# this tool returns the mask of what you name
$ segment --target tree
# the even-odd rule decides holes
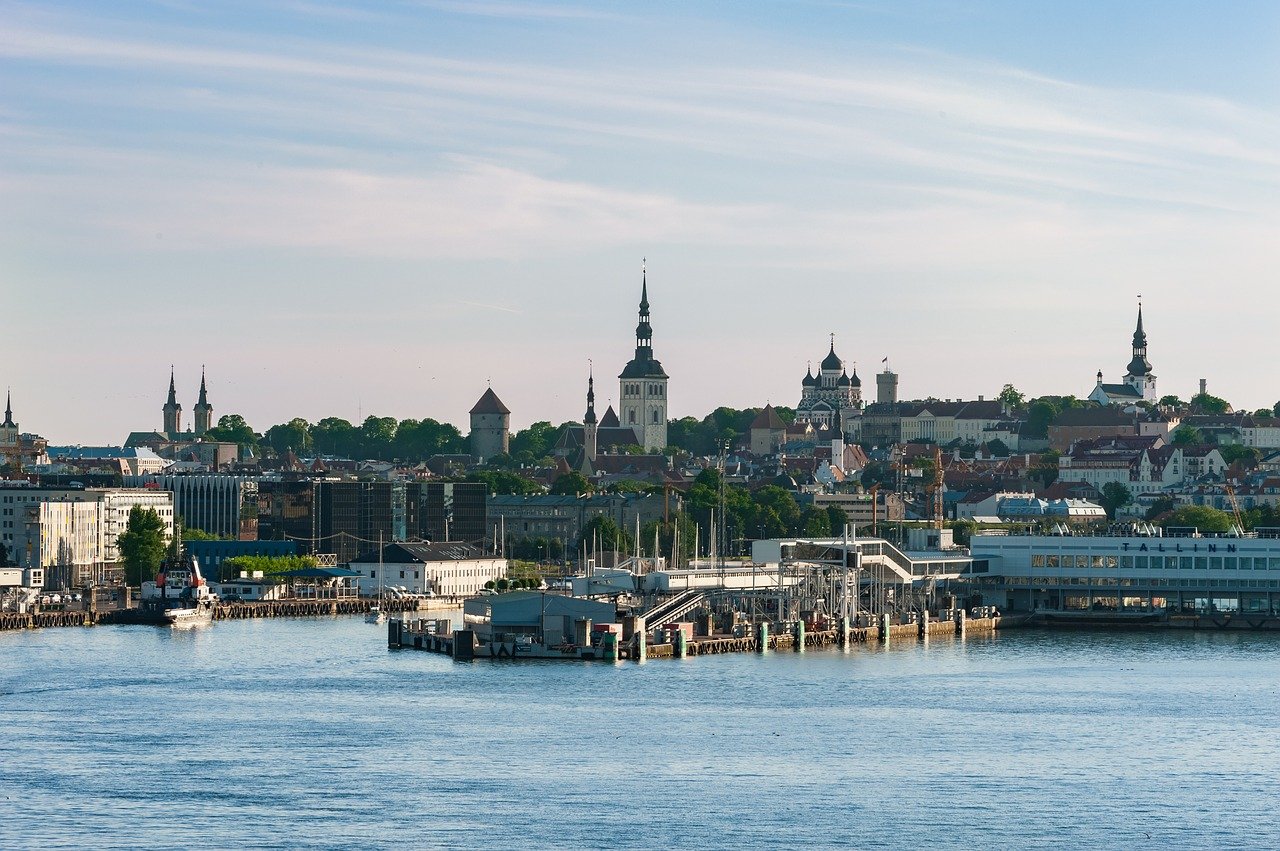
[[[877,485],[884,486],[892,485],[894,481],[894,471],[889,464],[872,461],[865,466],[860,477],[860,483],[867,490]]]
[[[1038,457],[1035,463],[1028,471],[1027,477],[1040,481],[1045,489],[1053,484],[1059,476],[1059,463],[1060,453],[1054,450],[1049,450]]]
[[[509,444],[509,453],[518,463],[531,464],[549,456],[555,444],[558,430],[548,421],[538,421],[511,436]]]
[[[291,450],[296,453],[306,454],[310,452],[312,448],[311,426],[304,418],[293,418],[289,422],[273,426],[267,430],[263,436],[264,441],[281,456]]]
[[[6,567],[10,566],[9,563],[8,547],[2,543],[0,543],[0,567]]]
[[[1103,487],[1101,503],[1110,519],[1114,519],[1118,509],[1132,503],[1132,491],[1121,482],[1107,482]]]
[[[1159,496],[1152,503],[1145,516],[1146,521],[1152,521],[1164,514],[1173,511],[1176,506],[1176,504],[1172,497],[1166,496]]]
[[[836,505],[827,505],[826,510],[829,527],[833,535],[842,535],[849,520],[847,512],[843,507]],[[854,530],[850,529],[852,535]]]
[[[184,541],[210,541],[223,540],[223,537],[214,533],[210,533],[198,528],[186,526],[185,519],[181,521],[181,539]]]
[[[1180,426],[1173,432],[1171,443],[1176,446],[1186,446],[1204,444],[1204,436],[1199,430],[1191,426],[1185,424]]]
[[[1262,419],[1269,419],[1273,418],[1274,414],[1273,410],[1269,408],[1259,408],[1254,414],[1255,418]]]
[[[1048,436],[1048,428],[1053,419],[1058,415],[1059,409],[1050,400],[1038,399],[1029,404],[1027,416],[1027,432],[1030,437],[1044,438]]]
[[[993,439],[986,444],[986,447],[991,456],[1004,458],[1009,456],[1009,448],[1001,439]]]
[[[578,496],[591,492],[590,482],[580,472],[572,471],[557,477],[550,488],[550,494]]]
[[[1205,393],[1200,393],[1190,398],[1190,406],[1197,412],[1205,414],[1223,414],[1231,412],[1231,405],[1224,399]]]
[[[166,547],[164,523],[155,510],[136,505],[131,509],[125,531],[117,539],[120,555],[125,567],[127,584],[140,585],[143,580],[154,576],[158,572],[165,555]]]
[[[1277,401],[1273,407],[1273,413],[1275,417],[1280,417],[1280,401]]]
[[[485,483],[488,487],[488,493],[496,495],[529,495],[541,493],[544,489],[538,483],[512,472],[493,470],[477,470],[466,475],[463,481]]]
[[[1184,404],[1182,400],[1175,395],[1165,395],[1158,400],[1158,404],[1163,407],[1182,408]]]
[[[1226,464],[1230,465],[1241,461],[1245,467],[1250,469],[1256,467],[1261,456],[1260,452],[1257,448],[1234,444],[1229,444],[1218,447],[1220,452]]]
[[[358,454],[359,440],[359,431],[349,422],[343,419],[332,417],[328,417],[321,420],[311,427],[311,435],[315,451],[320,454],[342,457],[350,457]]]
[[[316,567],[318,563],[314,557],[306,555],[265,556],[257,555],[244,555],[226,559],[221,566],[221,570],[225,576],[235,576],[241,572],[252,573],[261,572],[265,575],[285,573]]]
[[[254,447],[258,445],[259,437],[247,423],[240,414],[229,414],[220,417],[216,426],[208,430],[203,438],[214,441],[232,442],[244,446]]]
[[[1225,512],[1208,506],[1194,505],[1185,505],[1177,508],[1170,513],[1163,522],[1164,527],[1194,527],[1203,532],[1228,532],[1234,524],[1233,518]]]
[[[1020,409],[1025,401],[1025,394],[1019,391],[1011,384],[1005,384],[999,394],[996,395],[996,400],[1000,402],[1006,407],[1011,410]]]
[[[619,527],[612,517],[605,515],[596,515],[583,528],[575,543],[576,550],[580,552],[584,545],[589,553],[597,546],[603,551],[617,550],[622,553],[632,553],[635,543],[631,533]]]

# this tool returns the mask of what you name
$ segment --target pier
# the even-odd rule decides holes
[[[268,601],[219,603],[214,609],[214,621],[265,618],[315,617],[366,614],[375,605],[389,613],[403,613],[429,610],[433,607],[456,609],[456,604],[447,605],[431,600],[403,599],[344,598],[335,600],[291,599]],[[90,606],[82,608],[44,610],[33,612],[0,612],[0,631],[38,628],[135,624],[144,622],[141,611],[135,608],[98,609]]]
[[[768,623],[749,625],[735,633],[688,636],[684,630],[656,630],[655,633],[671,633],[671,639],[651,643],[645,631],[633,631],[625,640],[619,641],[621,630],[614,630],[615,623],[607,625],[610,629],[593,633],[588,622],[578,632],[582,642],[566,641],[551,645],[537,644],[528,636],[516,636],[498,641],[481,641],[474,629],[455,630],[447,619],[409,619],[393,618],[388,621],[388,648],[393,649],[415,649],[446,655],[463,662],[478,659],[549,659],[615,661],[680,658],[724,654],[817,649],[899,641],[987,633],[1028,624],[1029,617],[1020,615],[967,618],[961,613],[955,619],[894,623],[886,619],[875,625],[828,629],[808,629],[803,622],[779,625],[779,629]]]

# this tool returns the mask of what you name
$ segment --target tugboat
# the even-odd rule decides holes
[[[141,596],[141,611],[146,622],[177,627],[188,627],[211,622],[218,597],[210,588],[202,575],[198,561],[193,555],[185,554],[164,561],[153,582],[143,582]]]

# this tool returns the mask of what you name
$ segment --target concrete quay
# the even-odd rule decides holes
[[[425,611],[435,608],[457,609],[457,605],[429,600],[380,600],[365,598],[350,598],[331,600],[292,599],[288,600],[222,603],[215,607],[213,617],[214,621],[259,618],[308,617],[361,614],[367,613],[375,605],[389,613]],[[135,624],[144,622],[141,611],[134,608],[125,608],[98,610],[90,607],[81,609],[63,609],[21,613],[9,612],[0,613],[0,631],[38,628],[124,624]]]
[[[931,636],[963,636],[969,633],[988,633],[1025,624],[1028,618],[1020,616],[1001,616],[982,618],[967,618],[962,615],[955,620],[924,620],[914,623],[894,624],[884,617],[877,625],[808,631],[800,621],[779,632],[772,631],[770,624],[756,624],[744,635],[720,634],[690,637],[677,629],[670,642],[649,644],[644,631],[635,631],[626,642],[613,632],[602,633],[598,644],[586,646],[568,643],[548,647],[529,641],[480,642],[472,629],[452,630],[448,621],[394,618],[388,621],[388,648],[393,649],[415,649],[447,655],[459,661],[468,661],[481,658],[591,660],[610,662],[738,653],[793,651],[860,644],[927,639]]]

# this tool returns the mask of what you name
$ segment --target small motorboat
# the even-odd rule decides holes
[[[387,614],[378,605],[372,605],[365,618],[366,623],[377,624],[385,623],[387,619]]]

